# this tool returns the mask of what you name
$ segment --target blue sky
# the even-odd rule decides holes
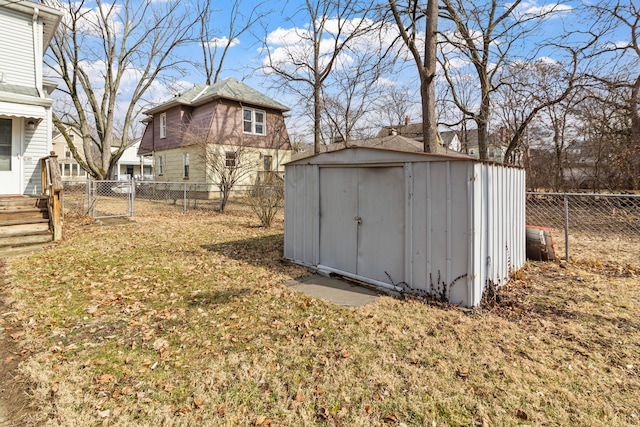
[[[293,47],[302,45],[297,34],[309,27],[309,18],[304,12],[304,3],[299,0],[291,1],[279,1],[241,0],[239,23],[252,13],[264,11],[265,17],[249,31],[245,32],[230,49],[221,74],[221,78],[234,77],[263,92],[293,109],[291,118],[288,125],[291,133],[303,132],[303,126],[299,125],[306,120],[302,111],[296,106],[298,99],[275,87],[274,80],[259,70],[264,59],[263,50],[263,40],[268,40],[273,53],[277,54],[284,45]],[[559,6],[555,2],[542,0],[525,0],[520,6],[518,13],[523,14],[551,7],[556,7],[557,13],[547,19],[541,32],[527,37],[516,49],[528,52],[545,37],[558,36],[571,29],[580,28],[587,29],[592,23],[583,21],[577,14],[574,2],[566,2]],[[181,48],[178,54],[184,60],[188,75],[184,76],[173,75],[168,78],[173,81],[173,85],[156,84],[148,94],[146,98],[148,102],[155,103],[165,100],[178,90],[194,84],[204,83],[204,73],[197,67],[187,65],[188,61],[201,61],[201,50],[197,43]],[[414,121],[420,121],[420,112],[417,108],[418,79],[414,64],[409,59],[405,67],[396,69],[391,73],[380,80],[390,86],[396,85],[415,90],[416,108],[411,114]],[[219,29],[217,37],[225,37],[229,24],[230,5],[226,4],[214,13],[213,26]],[[536,58],[545,57],[553,59],[560,54],[559,50],[547,49],[537,53]],[[101,64],[97,62],[86,66],[99,76]],[[127,82],[125,80],[122,90],[123,101],[126,103]],[[470,68],[468,63],[457,61],[455,66]],[[134,69],[129,76],[132,81],[137,77]],[[367,43],[361,43],[357,48],[365,48]],[[96,6],[91,2],[86,2],[87,7]],[[161,4],[167,0],[155,0]],[[440,30],[446,30],[443,24]]]

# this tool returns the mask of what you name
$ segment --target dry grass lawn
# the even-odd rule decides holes
[[[640,265],[591,262],[565,266],[551,263],[528,264],[488,307],[475,311],[382,296],[376,303],[357,309],[339,307],[288,289],[283,282],[307,273],[303,269],[282,262],[282,223],[270,230],[260,229],[252,216],[206,214],[138,218],[119,225],[67,224],[66,240],[47,253],[11,262],[3,294],[12,311],[4,320],[25,329],[17,338],[26,356],[18,369],[31,385],[28,402],[36,409],[22,420],[26,425],[200,426],[255,425],[288,426],[498,426],[531,425],[619,426],[640,424]]]

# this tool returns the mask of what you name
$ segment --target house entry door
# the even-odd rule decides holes
[[[404,280],[404,231],[405,227],[404,198],[404,169],[398,165],[392,167],[320,168],[320,264],[337,270],[386,283],[398,283]]]
[[[0,118],[0,194],[22,194],[21,183],[21,175],[22,171],[20,159],[21,157],[21,152],[19,126],[17,124],[18,120],[7,118]]]

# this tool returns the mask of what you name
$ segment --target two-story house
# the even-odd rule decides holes
[[[47,49],[62,15],[59,11],[40,3],[23,0],[0,0],[0,195],[17,194],[40,194],[41,189],[40,159],[48,155],[52,146],[52,100],[49,95],[55,88],[55,84],[44,79],[43,74],[43,55]]]
[[[265,171],[270,174],[284,171],[283,164],[290,159],[292,149],[283,115],[290,109],[232,77],[210,85],[197,85],[181,94],[144,112],[148,117],[143,121],[146,125],[138,153],[153,158],[155,180],[173,182],[191,181],[217,183],[216,168],[211,162],[222,162],[222,167],[235,168],[249,168],[237,185],[253,184]]]

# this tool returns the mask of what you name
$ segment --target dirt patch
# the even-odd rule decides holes
[[[2,368],[0,372],[0,425],[17,425],[22,424],[24,419],[35,411],[29,405],[27,394],[29,387],[27,381],[18,374],[18,367],[21,361],[25,359],[29,352],[21,347],[20,342],[25,333],[20,320],[20,313],[14,310],[6,301],[7,296],[5,291],[6,281],[6,263],[0,259],[0,361]]]

